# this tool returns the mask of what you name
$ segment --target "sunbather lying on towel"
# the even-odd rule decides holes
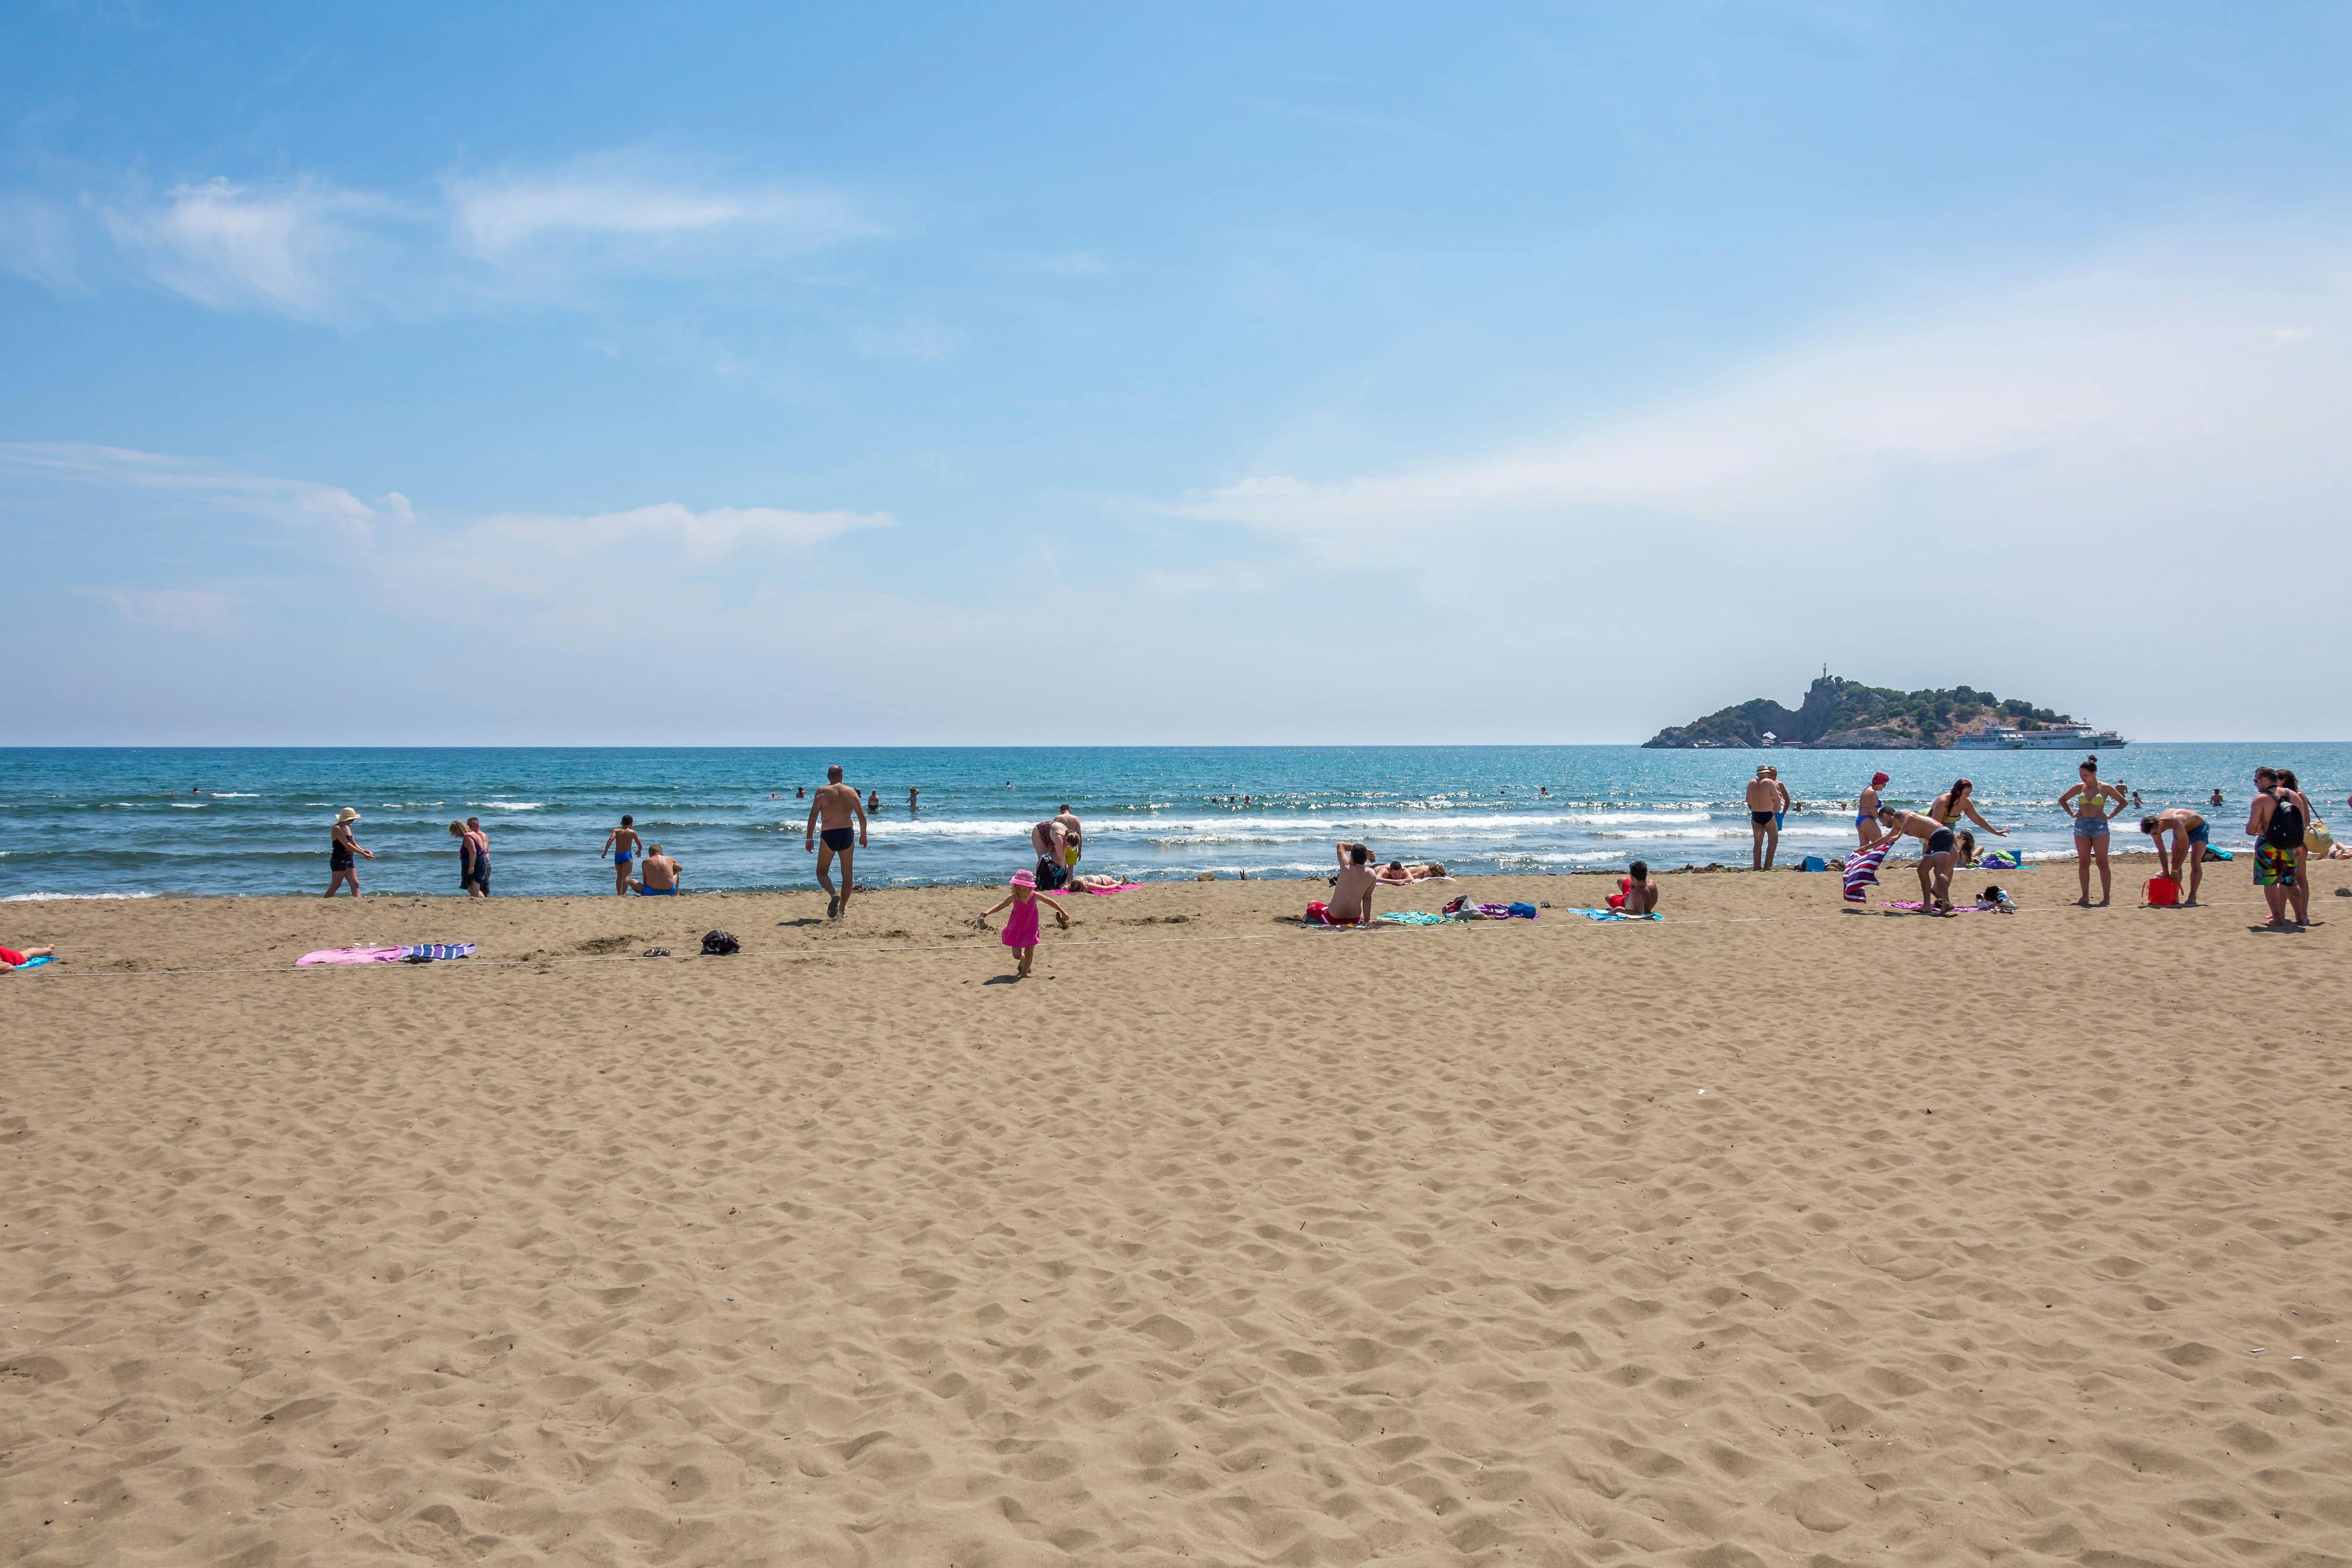
[[[1393,860],[1386,867],[1381,868],[1377,878],[1380,882],[1391,884],[1406,884],[1423,880],[1442,879],[1447,876],[1445,867],[1438,863],[1407,865],[1400,860]]]
[[[0,972],[6,972],[25,965],[32,959],[52,956],[53,949],[46,945],[20,952],[0,947]]]

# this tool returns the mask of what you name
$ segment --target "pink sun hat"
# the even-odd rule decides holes
[[[1011,886],[1034,889],[1034,874],[1027,869],[1014,872],[1011,879]]]

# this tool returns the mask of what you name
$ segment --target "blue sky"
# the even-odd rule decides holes
[[[2161,740],[2352,735],[2346,686],[2352,331],[2352,14],[2338,6],[674,7],[320,8],[17,5],[0,23],[0,512],[16,590],[0,651],[18,678],[0,739],[22,743],[1593,742],[1628,740],[1750,695],[1793,700],[1822,665],[1875,684],[1990,686]]]

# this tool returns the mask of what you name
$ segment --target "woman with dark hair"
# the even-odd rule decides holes
[[[2306,795],[2301,792],[2296,775],[2292,769],[2282,768],[2276,771],[2276,779],[2279,785],[2299,808],[2304,826],[2305,838],[2298,841],[2294,853],[2296,876],[2294,901],[2302,918],[2307,918],[2309,887],[2307,841],[2313,826],[2322,821]]]
[[[1973,786],[1971,781],[1964,777],[1956,780],[1952,786],[1929,806],[1927,814],[1947,828],[1956,826],[1962,816],[1995,836],[2006,836],[2008,830],[1995,826],[1983,818],[1973,804]]]

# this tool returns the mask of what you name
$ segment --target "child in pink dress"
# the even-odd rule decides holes
[[[1003,944],[1014,950],[1018,963],[1018,975],[1028,977],[1039,939],[1039,902],[1053,908],[1059,925],[1066,929],[1069,916],[1055,900],[1036,891],[1034,872],[1024,870],[1013,874],[1010,892],[997,904],[982,913],[982,918],[1011,907],[1012,911],[1004,922],[1002,938]]]

